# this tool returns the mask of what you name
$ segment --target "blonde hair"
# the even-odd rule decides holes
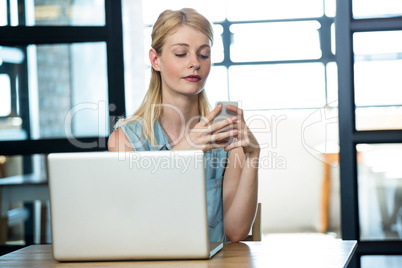
[[[166,39],[179,26],[186,25],[202,32],[213,42],[213,31],[210,22],[202,15],[193,9],[189,8],[185,8],[176,11],[170,10],[166,10],[160,14],[153,27],[152,35],[152,47],[158,55],[160,55]],[[122,119],[115,125],[118,127],[131,121],[142,119],[143,121],[143,134],[146,139],[150,141],[152,145],[156,145],[156,141],[153,127],[155,122],[161,114],[162,110],[162,85],[160,72],[155,70],[152,67],[152,71],[149,88],[139,108],[132,117],[126,119]],[[198,94],[198,102],[199,112],[201,116],[206,116],[209,112],[209,104],[204,90]]]

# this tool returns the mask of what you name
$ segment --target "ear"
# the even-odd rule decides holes
[[[159,62],[159,57],[155,50],[156,49],[151,48],[149,52],[149,56],[150,62],[152,66],[155,71],[160,71]]]

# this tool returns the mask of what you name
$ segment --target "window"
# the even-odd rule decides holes
[[[353,39],[354,56],[355,102],[357,107],[356,112],[356,129],[361,130],[392,129],[402,129],[401,119],[402,111],[402,79],[400,74],[402,71],[402,49],[400,45],[402,42],[402,31],[384,31],[372,32],[354,32]]]
[[[0,26],[4,26],[8,24],[7,19],[7,9],[8,11],[7,4],[7,0],[0,0]]]
[[[372,0],[352,0],[353,8],[353,16],[355,19],[372,18],[381,18],[401,16],[402,14],[402,2],[399,0],[384,0],[380,1]]]
[[[26,0],[24,6],[23,10],[18,10],[21,6],[17,0],[0,0],[0,26],[10,25],[13,26],[38,26],[42,25],[53,26],[105,26],[105,0],[82,0],[68,1],[58,0],[52,1],[30,0]],[[9,13],[10,17],[7,17],[7,13]]]
[[[227,1],[227,16],[228,20],[233,21],[267,20],[286,19],[321,17],[323,14],[323,0],[307,0],[303,1],[293,0],[284,0],[279,2],[271,0],[266,1],[260,0],[252,0],[247,2],[248,9],[245,5],[244,1]]]
[[[364,241],[395,240],[402,240],[402,194],[401,179],[402,169],[398,160],[402,157],[402,144],[385,144],[358,144],[356,149],[359,156],[358,181],[359,209],[360,235],[360,240]]]
[[[402,92],[401,88],[402,82],[402,78],[400,74],[402,71],[402,47],[398,44],[402,44],[402,31],[390,31],[386,32],[374,32],[354,33],[354,40],[355,66],[355,74],[356,106],[373,106],[402,105]]]
[[[111,33],[112,19],[106,24],[106,14],[110,14],[114,4],[121,13],[120,3],[113,4],[100,0],[58,1],[49,2],[32,0],[23,2],[11,1],[1,1],[0,5],[6,9],[6,18],[0,30],[0,61],[1,104],[0,116],[8,116],[14,124],[3,124],[0,128],[0,141],[18,140],[63,139],[73,139],[85,137],[108,137],[114,123],[113,112],[120,115],[124,113],[124,98],[122,85],[118,62],[122,62],[122,47],[118,48],[118,35]],[[121,27],[121,17],[116,17],[114,23],[119,24],[114,32],[118,34]],[[112,79],[108,75],[112,65],[115,72]],[[63,150],[52,147],[54,151]],[[77,150],[89,148],[74,148]],[[6,150],[3,154],[11,153]],[[19,26],[10,27],[6,25]]]
[[[21,118],[20,123],[28,123],[22,121],[29,121],[29,129],[21,128],[21,135],[16,135],[21,139],[27,139],[30,135],[31,139],[56,138],[65,137],[70,134],[75,137],[90,136],[108,136],[108,122],[106,113],[108,104],[107,83],[106,48],[105,43],[101,42],[93,43],[58,44],[48,45],[30,45],[18,48],[8,48],[22,53],[22,58],[26,57],[26,65],[19,63],[9,64],[15,74],[16,81],[22,83],[20,78],[27,74],[29,117],[24,117],[25,111],[21,110],[19,91],[17,87],[13,90],[16,97],[12,116]],[[8,116],[11,112],[11,91],[10,80],[8,74],[3,74],[0,81],[8,86],[2,87],[2,99],[7,105],[2,106],[1,110],[9,108]],[[7,140],[4,132],[0,132],[0,140]],[[107,129],[99,127],[105,122]]]
[[[340,174],[342,186],[341,190],[342,230],[343,239],[359,240],[356,257],[351,260],[350,267],[375,267],[383,265],[391,266],[400,264],[400,260],[391,256],[401,254],[400,229],[400,207],[401,187],[399,181],[401,177],[400,164],[396,161],[401,153],[402,134],[400,92],[397,88],[402,83],[395,71],[400,73],[400,48],[391,42],[400,42],[400,33],[402,29],[401,1],[378,1],[346,0],[337,2],[338,10],[336,23],[337,31],[337,52],[339,91]],[[390,256],[384,258],[380,255]]]
[[[121,0],[85,0],[69,1],[59,0],[53,1],[31,0],[20,1],[14,0],[0,0],[0,155],[7,155],[7,172],[1,176],[31,174],[36,180],[45,170],[46,154],[54,152],[89,151],[107,150],[107,140],[117,116],[124,114],[125,108]],[[33,227],[33,219],[37,216],[32,208],[32,204],[23,204],[32,212],[25,229],[25,244],[39,243],[37,234],[29,226]]]
[[[0,97],[1,95],[0,102],[0,117],[5,117],[11,114],[11,97],[10,80],[9,76],[6,74],[0,74]]]
[[[300,21],[296,22],[275,22],[259,23],[235,24],[230,27],[230,31],[233,36],[230,53],[232,61],[237,62],[281,61],[292,60],[319,59],[322,55],[320,46],[319,33],[320,24],[316,21]]]
[[[154,0],[150,1],[142,1],[142,15],[145,28],[143,32],[144,44],[142,48],[144,52],[144,68],[148,75],[150,71],[148,55],[151,41],[150,37],[153,24],[160,13],[166,9],[179,9],[185,7],[192,7],[208,18],[213,24],[214,29],[213,64],[209,79],[205,88],[210,103],[213,107],[216,101],[225,100],[242,100],[243,108],[247,110],[258,109],[273,109],[318,108],[326,105],[336,106],[337,86],[328,82],[336,82],[336,74],[334,31],[335,0],[310,0],[301,2],[296,0],[277,1],[255,0],[248,1],[246,7],[244,1],[211,0],[200,3],[189,3],[185,1],[177,0],[168,2],[164,1]],[[149,84],[149,74],[142,88],[135,95],[135,99],[142,99]],[[133,113],[140,105],[136,100],[134,104],[127,104],[127,114]],[[133,33],[133,27],[126,23],[125,28]],[[126,66],[130,64],[126,60]]]
[[[229,70],[230,84],[230,97],[234,100],[241,100],[244,109],[248,110],[253,109],[309,108],[314,107],[323,107],[325,104],[325,91],[322,89],[325,88],[325,69],[323,63],[295,63],[297,64],[251,65],[232,66]],[[310,99],[305,96],[315,96]]]

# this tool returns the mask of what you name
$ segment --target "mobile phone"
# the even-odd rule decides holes
[[[213,123],[223,120],[232,116],[236,116],[237,114],[234,112],[227,110],[226,106],[228,105],[232,105],[238,107],[238,102],[234,101],[220,101],[216,103],[215,107],[219,105],[220,103],[222,106],[222,108],[220,112],[215,118],[213,121]]]
[[[218,102],[217,102],[215,107],[219,105],[220,103],[222,106],[222,108],[219,114],[214,118],[213,123],[223,120],[224,120],[230,117],[238,115],[236,113],[231,111],[227,110],[226,106],[228,105],[232,105],[238,107],[238,102],[232,101],[220,101]],[[220,131],[218,130],[216,133],[224,132],[232,130],[232,128],[226,128]],[[230,139],[224,141],[230,143],[234,141],[234,138],[230,138]]]

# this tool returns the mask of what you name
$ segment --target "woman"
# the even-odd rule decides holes
[[[209,240],[213,242],[225,241],[226,236],[233,242],[238,242],[247,236],[254,218],[257,204],[258,179],[257,174],[260,148],[256,140],[246,125],[243,116],[243,111],[235,106],[227,106],[227,109],[238,115],[218,122],[212,123],[222,108],[220,104],[209,113],[208,103],[203,89],[211,67],[211,47],[213,40],[212,28],[207,19],[192,9],[183,9],[178,11],[167,10],[161,13],[153,27],[152,38],[152,47],[149,53],[149,57],[152,67],[152,74],[149,89],[140,107],[133,117],[118,122],[118,129],[111,134],[108,146],[110,151],[159,150],[185,150],[200,149],[205,152],[208,208]],[[237,138],[233,143],[227,143],[231,137]]]

